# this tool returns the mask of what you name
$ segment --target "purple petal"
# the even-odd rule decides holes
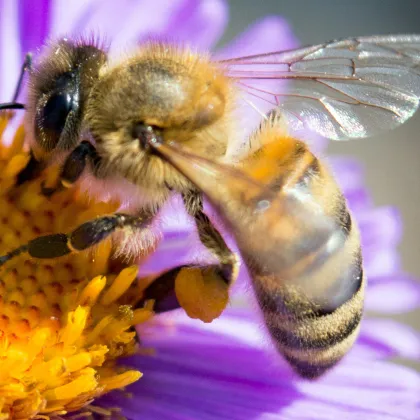
[[[117,31],[113,30],[111,34],[106,36],[112,41],[110,52],[112,54],[119,55],[123,51],[129,51],[136,48],[139,44],[150,39],[170,38],[171,34],[167,32],[174,19],[185,6],[188,0],[144,0],[140,2],[133,4],[132,11],[120,17],[124,22]],[[116,4],[111,0],[111,4],[115,7]]]
[[[211,325],[202,330],[200,322],[191,323],[182,316],[175,316],[176,325],[160,325],[149,331],[140,331],[143,342],[156,350],[156,355],[152,357],[138,356],[127,361],[136,366],[144,373],[144,378],[127,389],[134,395],[129,399],[122,398],[115,393],[101,400],[103,404],[111,406],[123,406],[125,415],[130,418],[211,419],[219,418],[240,419],[334,419],[358,418],[369,419],[414,419],[419,415],[420,379],[418,373],[389,363],[369,361],[364,362],[350,356],[322,379],[312,382],[300,380],[293,374],[283,361],[263,347],[257,325],[247,317],[233,316],[234,311],[227,311],[230,315],[225,315],[216,321],[217,327],[213,332]]]
[[[347,200],[350,209],[355,217],[364,216],[366,211],[373,208],[372,200],[368,191],[364,185],[364,173],[363,164],[352,158],[333,156],[326,159],[338,184]]]
[[[420,357],[420,337],[419,333],[407,325],[395,321],[390,319],[380,319],[368,318],[363,321],[362,327],[363,331],[362,342],[380,350],[382,352],[386,347],[390,353],[386,357],[396,356],[418,360]]]
[[[378,246],[378,247],[368,252],[363,251],[364,259],[364,266],[368,281],[372,282],[376,278],[380,278],[392,274],[396,274],[400,271],[401,267],[400,257],[395,248],[382,248]]]
[[[366,409],[366,413],[362,418],[369,419],[380,414],[392,418],[402,418],[416,419],[419,414],[420,390],[420,378],[417,373],[409,369],[389,363],[368,361],[358,362],[349,359],[339,365],[322,379],[316,383],[300,381],[297,388],[304,392],[306,396],[326,402],[331,406],[340,407],[344,413],[350,414],[354,410],[361,412]]]
[[[187,214],[183,205],[181,198],[176,196],[169,200],[161,210],[159,217],[155,224],[163,231],[164,236],[155,252],[146,260],[141,263],[140,273],[144,276],[159,273],[180,265],[209,262],[214,260],[209,252],[200,241],[196,232],[195,224]]]
[[[53,15],[53,36],[62,36],[68,34],[72,36],[89,35],[93,33],[111,42],[111,53],[118,52],[122,50],[133,48],[141,39],[159,34],[164,34],[173,15],[184,5],[186,0],[123,0],[119,2],[107,0],[85,2],[78,0],[71,7],[68,15],[63,0],[57,0],[54,6]]]
[[[276,415],[265,415],[261,418],[265,420],[281,420],[285,419],[302,420],[311,420],[318,419],[318,416],[314,418],[314,413],[325,413],[325,417],[321,419],[334,420],[336,419],[345,420],[364,419],[369,420],[403,420],[414,419],[414,417],[407,417],[403,414],[397,416],[386,413],[374,412],[370,410],[361,409],[353,407],[350,409],[340,404],[334,406],[326,402],[315,401],[311,399],[306,400],[299,400],[292,403],[282,411],[280,416]]]
[[[199,2],[195,0],[188,0],[168,24],[166,31],[169,38],[175,41],[193,46],[199,50],[210,50],[222,35],[228,22],[228,8],[225,0],[203,0]]]
[[[21,52],[22,60],[26,53],[33,52],[43,44],[48,34],[50,27],[50,11],[52,0],[23,0],[20,2],[19,13],[19,24],[21,44]]]
[[[375,279],[375,283],[370,285],[366,296],[365,306],[368,310],[392,314],[405,313],[420,307],[420,285],[418,280],[404,274],[388,277]]]
[[[216,59],[223,59],[263,53],[290,49],[298,47],[298,42],[293,32],[289,23],[283,18],[275,16],[271,16],[263,19],[252,25],[230,43],[215,54]]]
[[[7,0],[0,0],[0,102],[6,102],[11,101],[14,93],[19,75],[21,64],[18,21],[18,15],[19,3]]]
[[[360,360],[376,360],[389,359],[395,356],[395,350],[387,344],[381,341],[379,341],[370,336],[369,333],[364,333],[363,328],[357,340],[357,344],[351,349],[349,353],[354,357]]]
[[[328,162],[337,181],[341,188],[343,192],[350,191],[357,189],[364,185],[364,172],[363,165],[358,161],[352,158],[339,156],[333,156],[328,158]]]
[[[156,250],[149,258],[140,264],[140,275],[145,276],[159,273],[181,265],[197,264],[204,263],[211,259],[209,253],[194,235],[193,230],[188,231],[165,232],[163,239]]]
[[[365,187],[361,187],[353,190],[345,190],[344,194],[348,203],[349,208],[353,214],[356,218],[373,207],[372,199],[370,194]]]
[[[100,4],[102,0],[74,0],[70,1],[66,0],[53,0],[50,12],[50,38],[55,38],[72,35],[74,33],[78,35],[83,28],[80,27],[87,18],[93,11]]]
[[[395,247],[400,242],[402,235],[402,222],[400,213],[395,207],[382,207],[380,208],[376,208],[359,215],[357,219],[361,233],[362,239],[362,245],[364,249],[375,249],[380,246],[384,246]]]

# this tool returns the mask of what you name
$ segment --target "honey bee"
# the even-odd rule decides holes
[[[145,290],[142,303],[153,300],[156,313],[183,307],[189,314],[208,322],[220,315],[226,305],[228,289],[238,276],[239,260],[203,209],[203,197],[208,199],[233,235],[252,280],[252,284],[268,330],[278,350],[301,376],[314,379],[336,364],[351,347],[357,336],[362,316],[365,285],[359,231],[340,190],[328,169],[295,134],[303,128],[334,140],[361,138],[398,126],[414,114],[419,104],[420,88],[419,54],[420,35],[393,35],[345,39],[297,49],[218,61],[173,45],[160,43],[145,44],[131,57],[113,65],[108,63],[106,50],[94,43],[64,39],[50,45],[46,54],[33,70],[28,56],[22,71],[29,67],[29,92],[25,106],[14,101],[0,108],[26,108],[25,123],[32,158],[16,179],[19,185],[35,177],[52,162],[61,161],[62,169],[56,186],[43,188],[43,193],[50,195],[61,188],[70,188],[87,174],[101,183],[111,196],[129,196],[131,205],[125,211],[94,219],[81,225],[69,233],[56,233],[36,238],[0,258],[0,266],[24,251],[34,258],[55,258],[90,248],[119,232],[127,238],[149,226],[170,197],[180,195],[188,213],[195,221],[199,239],[218,261],[214,265],[177,267],[156,278]],[[261,125],[240,148],[234,140],[241,128],[234,111],[242,100],[260,112],[259,100],[272,110],[261,113]],[[292,81],[286,92],[278,88],[281,81]]]

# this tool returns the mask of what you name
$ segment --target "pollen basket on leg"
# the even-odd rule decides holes
[[[54,417],[77,411],[101,395],[113,389],[124,387],[142,377],[140,372],[116,365],[118,358],[134,354],[137,350],[137,342],[131,326],[148,320],[154,313],[149,309],[134,309],[141,295],[138,288],[136,267],[127,267],[118,273],[111,269],[112,242],[106,241],[92,251],[79,252],[58,259],[36,260],[23,253],[5,263],[0,270],[0,419],[26,419],[38,416]],[[41,195],[41,183],[54,175],[55,168],[36,179],[17,187],[16,176],[29,160],[29,154],[23,150],[23,130],[18,129],[13,143],[7,147],[0,144],[0,256],[41,235],[69,231],[78,225],[94,217],[116,212],[118,203],[92,202],[75,189],[65,190],[49,198]],[[0,131],[6,127],[9,115],[0,114]]]

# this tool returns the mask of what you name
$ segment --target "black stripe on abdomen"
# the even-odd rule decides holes
[[[302,377],[308,379],[313,379],[318,377],[325,373],[329,369],[333,367],[337,362],[336,360],[323,364],[318,364],[312,363],[305,361],[300,360],[289,355],[284,355],[285,358],[290,364],[297,373]]]
[[[328,336],[318,337],[319,336],[313,337],[309,334],[304,336],[303,335],[299,335],[292,331],[288,331],[280,327],[270,326],[267,328],[274,339],[290,349],[296,349],[307,350],[311,349],[318,350],[325,350],[343,341],[355,332],[362,318],[362,314],[361,312],[354,315],[338,334],[333,334]],[[298,321],[298,323],[302,324],[306,323],[310,324],[314,320],[310,318],[306,320]]]
[[[343,269],[341,276],[333,282],[333,284],[324,292],[329,302],[317,302],[319,306],[316,312],[316,316],[324,316],[332,313],[352,298],[361,288],[363,281],[363,273],[361,248],[359,248],[354,261],[346,270]]]
[[[311,154],[312,160],[310,164],[306,167],[304,171],[298,179],[297,179],[295,187],[298,188],[302,188],[309,189],[311,185],[310,185],[312,180],[314,177],[318,177],[320,174],[321,168],[319,160],[311,153],[308,151],[306,152]],[[298,162],[295,164],[298,165]]]
[[[330,300],[322,302],[314,302],[311,312],[311,316],[319,317],[327,315],[332,313],[352,298],[361,288],[363,281],[363,271],[361,250],[359,249],[354,261],[342,275],[337,279],[333,283],[330,287],[325,289],[325,295]],[[265,312],[295,315],[299,315],[299,307],[293,305],[289,303],[285,302],[285,297],[283,293],[283,289],[279,286],[278,290],[269,290],[264,287],[264,279],[260,279],[257,283],[254,283],[254,289],[260,305]],[[322,287],[322,281],[319,286]],[[315,280],[320,281],[320,279]]]

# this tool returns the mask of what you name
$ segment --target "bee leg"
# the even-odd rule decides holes
[[[79,226],[69,234],[59,233],[41,236],[30,241],[26,244],[0,257],[0,266],[20,254],[26,252],[32,257],[43,259],[51,259],[67,255],[71,253],[86,250],[101,242],[117,231],[125,228],[142,229],[146,227],[151,221],[153,216],[149,214],[143,216],[135,216],[118,213],[101,217],[84,223]]]
[[[153,308],[154,312],[159,313],[167,312],[182,307],[191,318],[198,318],[205,322],[210,322],[221,315],[228,302],[228,286],[224,280],[224,274],[218,264],[204,266],[198,266],[186,265],[177,267],[163,274],[152,282],[145,290],[142,299],[137,306],[145,306],[147,302],[154,301]]]
[[[175,282],[176,278],[184,266],[179,266],[163,274],[152,282],[145,290],[142,299],[137,306],[143,306],[148,301],[152,300],[155,302],[153,308],[154,312],[159,313],[166,312],[171,310],[181,308],[175,292]]]
[[[28,162],[24,168],[17,174],[16,183],[17,186],[21,185],[26,182],[37,178],[45,167],[45,163],[37,160],[34,156],[32,150],[30,153],[30,158]]]
[[[54,187],[45,187],[44,183],[41,184],[42,192],[45,196],[50,196],[56,192],[64,188],[70,188],[81,176],[86,166],[87,160],[89,157],[93,164],[97,164],[100,159],[93,145],[86,141],[82,141],[70,154],[65,161],[61,171],[58,185]],[[37,177],[45,167],[45,163],[36,159],[31,150],[30,154],[31,156],[27,165],[18,173],[16,185],[20,185]]]
[[[64,188],[71,188],[84,172],[88,159],[89,159],[94,167],[99,163],[100,159],[94,146],[89,141],[82,141],[70,154],[66,159],[62,168],[57,186],[53,187],[46,187],[42,183],[42,193],[47,196],[50,196],[56,192]]]
[[[200,240],[218,259],[219,263],[200,266],[188,265],[177,267],[163,274],[152,282],[145,290],[139,305],[145,305],[147,301],[154,300],[154,311],[158,313],[165,312],[182,307],[190,318],[198,318],[205,322],[210,322],[219,317],[228,304],[229,298],[229,287],[236,279],[239,269],[239,259],[229,248],[220,234],[203,211],[202,195],[194,191],[183,195],[183,200],[187,211],[195,220]]]
[[[219,266],[221,275],[226,284],[231,285],[236,279],[239,269],[239,259],[229,248],[221,235],[212,223],[208,217],[203,211],[203,206],[202,195],[194,190],[186,194],[183,194],[183,199],[186,210],[194,219],[196,224],[200,240],[205,247],[214,255],[216,256],[219,261]]]
[[[229,300],[229,288],[237,276],[239,265],[239,259],[228,247],[219,233],[202,210],[202,201],[200,193],[194,193],[183,195],[184,202],[187,210],[195,219],[201,241],[218,259],[219,263],[200,266],[191,265],[174,268],[156,279],[145,291],[144,298],[141,303],[152,300],[154,301],[154,311],[163,312],[182,307],[190,318],[199,319],[205,322],[210,322],[219,317],[226,307]]]

